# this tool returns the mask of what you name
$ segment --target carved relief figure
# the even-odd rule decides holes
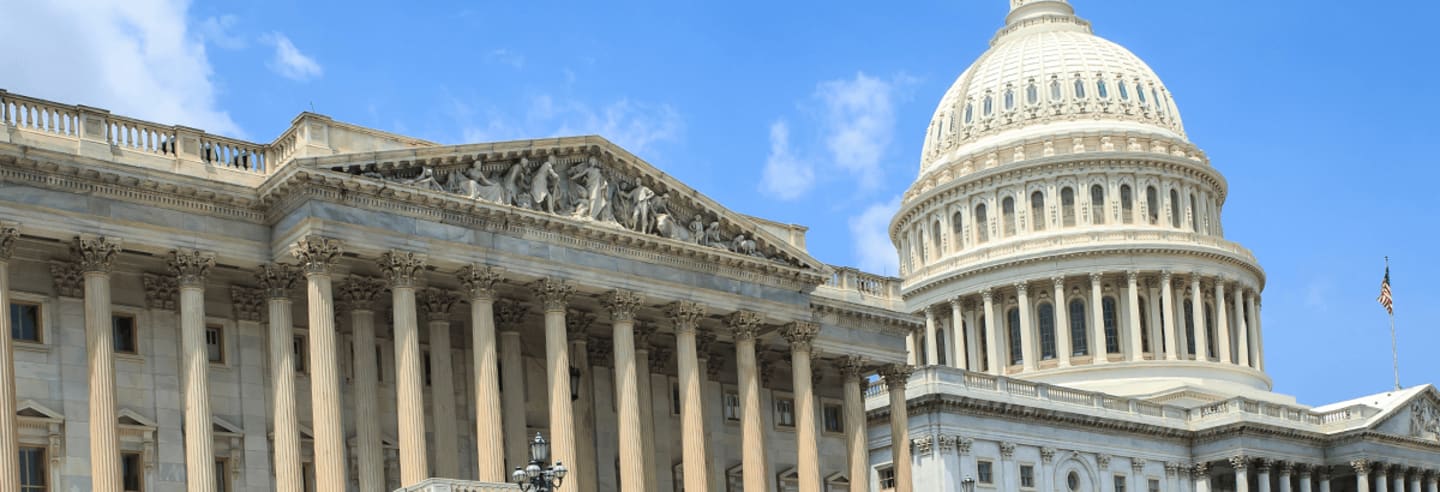
[[[651,200],[656,196],[653,190],[642,184],[638,183],[629,191],[624,193],[624,197],[630,202],[631,212],[627,226],[633,230],[644,233],[653,233],[654,229]]]
[[[396,180],[399,183],[418,187],[435,191],[445,191],[444,187],[438,182],[432,167],[427,166],[422,168],[421,174],[413,178],[409,179]]]
[[[496,203],[506,203],[506,196],[505,187],[500,183],[493,182],[486,177],[481,169],[481,164],[477,162],[471,167],[459,173],[459,176],[453,176],[449,181],[456,188],[452,191],[472,199]]]
[[[697,214],[689,224],[689,229],[693,242],[700,244],[704,243],[705,227],[701,214]]]
[[[582,184],[583,195],[576,205],[575,216],[588,218],[594,220],[606,220],[611,214],[608,194],[610,186],[609,182],[605,177],[596,158],[590,157],[585,165],[575,167],[568,173],[570,178],[578,181]]]
[[[560,178],[554,170],[553,160],[548,158],[534,171],[531,180],[530,194],[534,206],[548,213],[556,213],[554,190],[551,190],[555,180]]]
[[[694,242],[690,231],[682,224],[673,219],[672,215],[666,214],[656,214],[656,227],[659,234],[668,238],[688,242]]]
[[[528,166],[528,158],[522,158],[518,163],[514,164],[507,170],[501,183],[504,193],[502,203],[514,206],[520,206],[521,200],[520,195],[524,193],[520,188],[525,166]]]

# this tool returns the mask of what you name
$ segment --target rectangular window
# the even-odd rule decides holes
[[[114,352],[124,354],[138,354],[138,342],[136,321],[134,316],[129,314],[114,314],[112,317]]]
[[[1160,480],[1156,479],[1148,479],[1148,492],[1161,492]]]
[[[215,492],[230,492],[230,486],[227,459],[217,458],[215,462],[215,467],[214,472],[216,485]]]
[[[893,467],[885,467],[877,470],[880,488],[883,490],[894,490],[896,481],[895,472]]]
[[[838,404],[822,404],[822,412],[824,424],[824,432],[835,433],[844,433],[844,422],[843,407]]]
[[[223,326],[216,324],[206,325],[205,338],[209,363],[220,364],[225,364],[225,355],[223,337]]]
[[[1114,488],[1114,492],[1126,492],[1126,485],[1127,483],[1125,475],[1117,474],[1113,476]]]
[[[993,469],[993,463],[990,461],[977,461],[977,482],[983,484],[994,484]]]
[[[49,489],[47,483],[48,474],[46,469],[47,461],[45,448],[37,447],[20,447],[19,452],[19,483],[21,492],[45,492]]]
[[[292,342],[293,354],[293,360],[295,367],[295,371],[300,374],[305,374],[309,365],[307,364],[308,346],[306,337],[302,335],[295,335]]]
[[[671,389],[670,393],[671,407],[672,415],[680,415],[682,409],[680,391],[680,387],[677,380],[671,380],[670,385]]]
[[[1020,479],[1020,484],[1022,488],[1035,488],[1034,469],[1033,465],[1021,465],[1019,469]]]
[[[738,392],[729,390],[723,392],[723,410],[726,421],[740,421],[740,401]]]
[[[314,463],[306,462],[302,464],[302,470],[303,492],[317,492]]]
[[[795,423],[794,406],[794,402],[792,398],[776,398],[775,403],[775,421],[777,426],[784,427],[794,427]]]
[[[122,489],[125,492],[143,492],[143,467],[141,454],[137,453],[121,453]]]
[[[43,342],[41,331],[41,306],[37,304],[20,302],[12,302],[9,306],[10,310],[11,336],[13,340],[41,343]]]

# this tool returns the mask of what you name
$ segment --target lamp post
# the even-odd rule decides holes
[[[539,432],[530,445],[530,449],[532,460],[525,468],[516,467],[511,477],[513,482],[519,485],[522,491],[529,492],[551,492],[559,488],[568,470],[562,463],[558,462],[553,466],[546,467],[549,459],[550,449],[549,444]]]
[[[968,476],[962,480],[961,484],[961,488],[962,492],[973,492],[976,486],[976,482],[974,478]]]

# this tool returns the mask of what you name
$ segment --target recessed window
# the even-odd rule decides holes
[[[1020,481],[1020,486],[1023,488],[1035,488],[1035,477],[1033,465],[1021,465],[1019,469]]]
[[[724,417],[727,421],[736,422],[740,420],[740,399],[737,391],[731,390],[725,390],[723,396],[723,404]]]
[[[295,371],[300,374],[305,374],[308,367],[308,345],[306,337],[302,335],[295,335],[292,340],[293,359]]]
[[[844,433],[844,422],[843,407],[838,404],[823,404],[822,409],[824,428],[824,432],[835,433]]]
[[[112,318],[113,341],[114,345],[113,349],[115,353],[128,354],[138,354],[138,342],[137,325],[135,317],[129,314],[114,314]]]
[[[1089,353],[1088,346],[1088,337],[1084,302],[1079,298],[1069,301],[1069,313],[1068,320],[1070,324],[1071,335],[1073,348],[1072,355],[1077,356],[1087,355]]]
[[[214,472],[216,485],[215,492],[229,492],[231,489],[229,479],[230,475],[229,470],[229,465],[227,460],[222,458],[216,458]]]
[[[1135,90],[1140,102],[1144,104],[1148,103],[1144,87],[1138,80],[1135,84]]]
[[[793,398],[776,398],[775,403],[775,421],[777,426],[782,427],[794,427],[795,423],[794,402]]]
[[[1128,89],[1126,85],[1123,81],[1119,81],[1117,85],[1118,90],[1121,100],[1126,102],[1130,101],[1130,94]]]
[[[1077,75],[1074,84],[1074,94],[1076,99],[1082,99],[1086,98],[1086,90],[1084,80]]]
[[[1070,491],[1075,492],[1080,490],[1080,477],[1076,471],[1071,471],[1067,476],[1066,482],[1067,486]]]
[[[9,306],[11,332],[10,335],[13,340],[39,343],[43,342],[41,330],[41,308],[40,304],[21,302],[11,302]]]
[[[48,479],[46,449],[41,447],[20,447],[19,452],[19,483],[21,492],[46,492],[48,488]]]
[[[207,358],[210,363],[221,364],[225,363],[225,356],[223,338],[223,326],[216,324],[206,325],[205,337],[207,352]]]
[[[1012,308],[1007,312],[1008,343],[1010,350],[1010,365],[1018,365],[1023,363],[1023,350],[1021,329],[1020,322],[1020,314],[1018,308]]]
[[[1093,223],[1099,225],[1105,224],[1105,193],[1103,187],[1098,185],[1092,185],[1091,192],[1091,214]]]
[[[122,490],[125,492],[143,492],[143,472],[142,457],[140,453],[121,453]]]
[[[1171,218],[1172,227],[1177,228],[1181,228],[1181,208],[1180,199],[1177,191],[1173,189],[1170,192]]]
[[[987,117],[991,116],[993,112],[993,102],[991,96],[987,95],[983,100],[982,105],[983,111],[983,115]]]
[[[1062,223],[1063,227],[1072,227],[1076,225],[1075,200],[1075,192],[1073,188],[1069,187],[1064,187],[1061,191]]]
[[[882,490],[894,490],[896,481],[895,472],[894,467],[885,467],[877,470],[877,474],[879,479],[879,485]]]
[[[1052,79],[1050,86],[1050,98],[1052,102],[1058,102],[1063,99],[1063,95],[1061,83],[1056,79]]]
[[[1107,353],[1120,353],[1118,329],[1117,300],[1113,297],[1108,296],[1103,298],[1102,303],[1102,315],[1106,339],[1105,344]]]
[[[1030,223],[1034,231],[1041,231],[1045,230],[1046,219],[1045,206],[1045,200],[1043,192],[1039,191],[1035,191],[1031,196],[1031,218]]]
[[[982,484],[994,484],[993,469],[993,463],[990,461],[981,460],[983,461],[977,461],[977,481]]]
[[[1039,101],[1038,87],[1034,80],[1031,80],[1026,89],[1026,101],[1028,105],[1036,105]]]
[[[1016,233],[1016,214],[1014,198],[1006,196],[1002,201],[1002,215],[1003,229],[1005,237],[1013,237]]]
[[[1153,225],[1158,223],[1159,214],[1160,210],[1160,206],[1157,189],[1153,186],[1149,186],[1146,190],[1146,202],[1148,219],[1149,223]]]
[[[1122,222],[1126,224],[1130,224],[1134,222],[1133,214],[1134,206],[1133,193],[1131,187],[1128,185],[1121,185],[1121,196]]]
[[[1037,311],[1037,315],[1040,331],[1041,352],[1042,360],[1048,360],[1055,359],[1057,355],[1056,345],[1055,318],[1054,308],[1053,304],[1047,302],[1040,305]]]
[[[952,221],[951,226],[952,231],[951,235],[952,239],[952,249],[957,250],[963,249],[963,240],[962,242],[964,220],[962,212],[956,212],[951,217]]]
[[[1148,485],[1147,492],[1161,492],[1160,481],[1157,479],[1148,479]]]
[[[1013,110],[1015,105],[1015,94],[1013,89],[1007,88],[1004,97],[1004,109],[1007,111]]]
[[[1106,83],[1103,79],[1097,80],[1097,94],[1100,99],[1105,100],[1109,100],[1109,92],[1108,87]]]
[[[973,121],[973,115],[974,109],[972,104],[966,104],[964,111],[964,123],[968,125]]]
[[[983,243],[988,241],[988,219],[986,205],[982,203],[977,205],[975,209],[975,219],[974,226],[977,232],[977,243]]]
[[[1113,490],[1115,492],[1126,492],[1127,488],[1126,487],[1127,483],[1125,475],[1117,474],[1113,478],[1114,487]]]

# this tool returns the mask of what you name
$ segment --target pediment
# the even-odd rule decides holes
[[[56,422],[63,422],[64,418],[62,414],[39,403],[33,400],[23,400],[18,406],[16,414],[19,417],[25,417],[55,421]]]
[[[1440,444],[1440,392],[1433,387],[1429,387],[1387,410],[1388,415],[1382,418],[1370,428],[1377,432],[1429,441]]]
[[[121,408],[117,414],[117,424],[124,426],[132,426],[153,429],[157,427],[156,422],[147,418],[135,411],[127,408]]]
[[[576,222],[583,227],[609,228],[669,239],[696,248],[711,248],[759,261],[823,273],[827,267],[793,244],[762,226],[758,220],[728,209],[602,137],[588,136],[537,141],[455,146],[383,152],[362,155],[335,156],[318,159],[315,166],[371,179],[391,193],[410,192],[437,193],[473,202],[474,206],[533,212]]]
[[[241,427],[227,421],[217,416],[212,416],[212,433],[218,434],[237,435],[243,435],[244,433]]]

